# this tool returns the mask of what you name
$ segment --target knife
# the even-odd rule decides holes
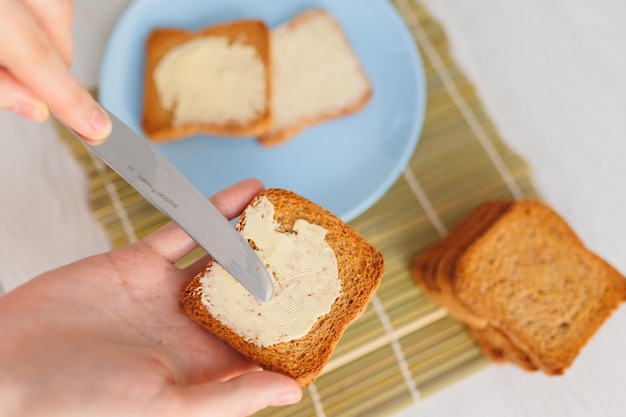
[[[273,284],[263,264],[244,238],[205,196],[178,170],[153,147],[148,140],[138,135],[128,126],[106,109],[112,123],[112,133],[104,143],[97,145],[91,145],[79,134],[72,129],[67,127],[88,148],[96,154],[110,167],[122,177],[149,201],[184,230],[245,288],[260,301],[269,301],[273,296]]]

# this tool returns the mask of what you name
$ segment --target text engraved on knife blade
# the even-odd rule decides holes
[[[170,197],[165,193],[161,191],[154,187],[150,180],[141,174],[137,174],[136,178],[142,183],[146,185],[151,194],[155,195],[165,202],[172,206],[175,209],[179,207],[175,200]],[[131,165],[126,165],[130,172],[134,172],[135,168]]]

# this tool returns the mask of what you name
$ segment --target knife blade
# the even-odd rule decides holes
[[[263,264],[244,238],[206,197],[177,169],[151,145],[149,141],[136,133],[128,126],[105,108],[112,122],[112,133],[105,142],[97,145],[91,145],[79,134],[72,129],[68,128],[83,144],[97,155],[110,167],[122,177],[150,202],[183,229],[227,271],[254,296],[261,301],[269,301],[273,296],[273,284]]]

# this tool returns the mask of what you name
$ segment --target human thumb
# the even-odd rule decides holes
[[[188,417],[197,416],[218,415],[226,417],[233,416],[249,416],[269,406],[282,406],[297,403],[302,397],[302,389],[296,381],[283,375],[267,371],[254,371],[236,377],[224,382],[216,382],[201,384],[178,388],[178,399],[172,403],[177,405],[177,410],[167,407],[159,407],[158,411],[163,412],[169,409],[171,412],[162,415],[184,415]]]

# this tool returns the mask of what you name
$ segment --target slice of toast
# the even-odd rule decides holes
[[[284,24],[272,30],[271,36],[272,48],[272,107],[274,118],[271,128],[268,132],[258,137],[259,143],[264,146],[273,146],[284,142],[306,127],[323,121],[356,112],[365,106],[372,94],[372,86],[357,56],[349,42],[339,22],[329,13],[321,9],[315,8],[303,12]]]
[[[152,31],[146,42],[142,128],[147,137],[155,141],[176,140],[199,133],[232,136],[255,136],[267,131],[271,122],[271,85],[270,40],[269,29],[264,22],[257,20],[239,20],[209,27],[197,32],[171,28],[159,28]]]
[[[384,261],[380,252],[338,217],[310,201],[292,192],[279,189],[268,189],[254,199],[237,222],[236,228],[245,236],[267,266],[274,281],[275,297],[266,303],[259,302],[243,290],[228,300],[230,290],[220,290],[217,275],[219,266],[212,263],[188,285],[181,298],[183,310],[190,318],[225,341],[262,368],[287,375],[295,379],[303,386],[308,386],[317,378],[346,328],[366,307],[378,286],[384,271]],[[304,239],[315,254],[301,258],[273,244],[268,245],[263,242],[274,233],[259,232],[261,219],[273,222],[273,230],[290,239]],[[337,277],[324,284],[320,279],[299,280],[301,264],[307,270],[318,263],[317,256],[330,248],[337,265],[325,264],[323,275],[337,273]],[[324,231],[323,241],[316,242],[305,233],[304,225]],[[312,313],[323,298],[330,302],[324,314],[318,315]],[[304,323],[311,323],[304,326],[304,332],[300,327]],[[299,327],[300,334],[292,330]],[[301,293],[288,292],[286,288]],[[222,313],[222,307],[229,313]],[[264,213],[260,218],[258,212]]]
[[[471,308],[475,314],[488,320],[489,324],[503,333],[518,347],[527,354],[533,363],[546,373],[552,375],[562,374],[572,363],[582,348],[611,314],[626,298],[626,279],[616,270],[584,246],[576,234],[560,216],[546,205],[534,200],[518,201],[468,248],[458,259],[454,292],[460,301]]]

